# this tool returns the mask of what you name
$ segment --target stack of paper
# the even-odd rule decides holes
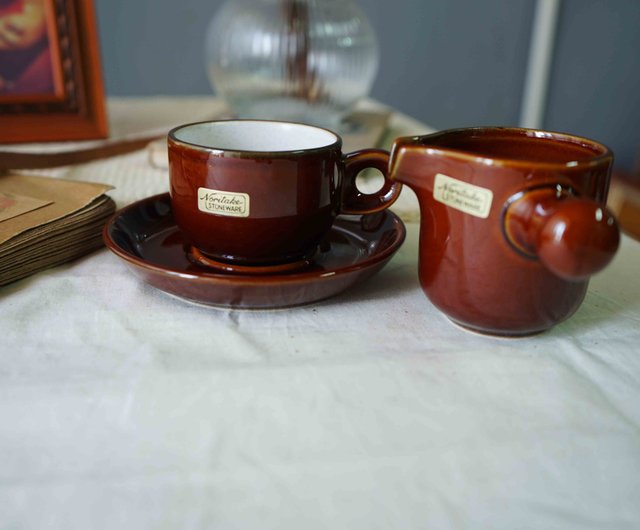
[[[61,264],[84,255],[102,246],[101,232],[106,221],[115,210],[115,202],[104,193],[111,188],[105,185],[31,176],[7,174],[0,176],[0,285],[4,285],[25,277],[46,268]]]

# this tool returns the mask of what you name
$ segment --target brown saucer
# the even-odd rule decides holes
[[[165,193],[136,202],[117,212],[106,224],[103,234],[106,246],[126,262],[137,275],[154,287],[188,301],[219,307],[249,309],[269,309],[308,304],[336,295],[354,284],[371,276],[384,266],[403,243],[406,234],[404,224],[396,215],[388,211],[362,216],[339,217],[334,224],[328,237],[328,245],[324,243],[309,267],[300,272],[262,275],[231,274],[207,270],[191,262],[185,250],[186,244],[173,219],[169,195]]]

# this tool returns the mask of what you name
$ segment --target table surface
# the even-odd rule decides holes
[[[472,334],[453,325],[423,296],[417,281],[417,226],[412,195],[406,190],[397,209],[407,221],[407,241],[389,264],[374,277],[329,301],[289,310],[238,312],[197,307],[169,297],[136,279],[118,258],[106,250],[0,289],[0,529],[78,528],[355,529],[638,529],[640,520],[640,244],[626,237],[611,267],[592,279],[586,300],[575,316],[545,334],[523,339],[501,339]],[[51,176],[112,183],[119,205],[168,189],[167,170],[150,167],[144,151],[109,160],[45,172]],[[112,130],[120,132],[192,121],[216,107],[211,99],[110,100]],[[396,113],[386,138],[429,131],[429,127]]]

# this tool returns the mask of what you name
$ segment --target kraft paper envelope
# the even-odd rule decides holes
[[[30,229],[47,224],[79,210],[89,204],[113,187],[104,184],[72,181],[60,179],[12,174],[0,175],[0,198],[9,197],[3,204],[15,212],[22,208],[22,212],[0,221],[0,245],[12,238]],[[0,208],[0,220],[2,214]]]

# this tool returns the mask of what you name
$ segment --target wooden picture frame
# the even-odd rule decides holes
[[[76,140],[103,138],[107,136],[107,123],[102,75],[94,8],[92,0],[0,0],[0,143]],[[32,40],[15,43],[26,35]]]

